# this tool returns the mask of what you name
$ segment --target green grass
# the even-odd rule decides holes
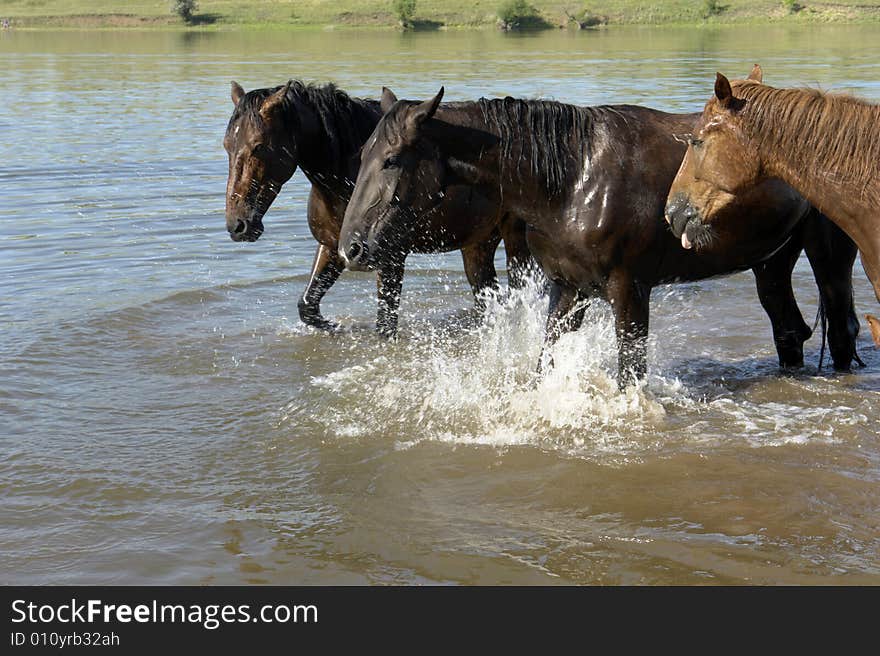
[[[811,22],[880,22],[880,3],[863,0],[852,2],[801,2],[802,10],[792,14],[781,0],[718,0],[724,11],[705,19],[705,0],[597,0],[581,1],[531,0],[541,18],[552,26],[566,26],[566,12],[575,13],[586,8],[593,14],[606,18],[609,24],[710,24],[766,21]],[[195,23],[199,27],[278,26],[342,27],[347,26],[396,27],[398,23],[390,0],[200,0]],[[182,26],[180,19],[173,15],[168,0],[1,0],[0,17],[11,19],[13,27],[167,27]],[[424,28],[451,27],[495,27],[500,0],[416,0],[415,24]]]

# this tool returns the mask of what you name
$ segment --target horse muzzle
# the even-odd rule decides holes
[[[228,231],[232,240],[238,242],[255,242],[264,233],[264,229],[261,218],[248,220],[238,219],[233,227],[228,226]]]
[[[370,259],[370,248],[363,239],[356,238],[348,241],[346,244],[340,244],[338,251],[340,257],[343,261],[347,269],[357,271],[368,271],[374,268],[371,264]]]
[[[701,215],[684,194],[676,194],[667,204],[665,210],[665,218],[676,238],[680,239],[682,246],[686,249],[692,248],[697,234],[701,234],[708,229],[703,225]]]

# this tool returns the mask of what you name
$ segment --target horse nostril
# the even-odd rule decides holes
[[[246,231],[247,227],[247,223],[243,220],[239,220],[236,225],[234,231],[235,234],[240,234]]]
[[[367,249],[364,245],[358,242],[354,242],[349,246],[348,250],[347,257],[350,262],[357,262],[359,258],[365,257]]]

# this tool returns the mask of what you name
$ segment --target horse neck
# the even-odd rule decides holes
[[[794,141],[809,136],[804,134],[804,124],[791,122],[775,134],[752,134],[758,146],[758,153],[766,176],[780,178],[797,190],[815,206],[848,233],[862,250],[880,255],[880,240],[877,236],[877,225],[871,226],[865,219],[872,215],[877,216],[877,207],[880,202],[880,180],[874,159],[874,171],[867,169],[864,175],[851,175],[841,171],[822,154],[842,135],[832,132],[817,141],[815,148],[799,148],[790,146]],[[837,129],[872,131],[880,121],[880,106],[851,104],[852,108],[859,107],[853,113],[856,124]],[[880,139],[870,146],[880,155]]]
[[[447,162],[457,175],[468,183],[476,185],[485,184],[496,186],[499,181],[497,136],[493,135],[482,120],[474,103],[470,102],[442,104],[436,115],[437,120],[429,122],[427,128],[435,144],[440,148]]]
[[[548,189],[548,173],[539,166],[537,171],[532,168],[533,156],[541,158],[541,154],[533,152],[539,139],[530,138],[529,124],[501,124],[487,116],[479,102],[454,103],[438,112],[438,118],[451,124],[458,131],[464,130],[457,139],[441,138],[438,142],[446,142],[444,149],[453,162],[459,164],[459,169],[465,173],[469,172],[474,181],[494,187],[500,195],[504,204],[511,209],[530,209],[538,205],[543,207],[561,202],[564,190],[568,185],[560,181],[557,190]],[[560,141],[567,141],[569,134],[560,135]],[[450,148],[449,144],[457,141],[459,146]]]
[[[381,115],[378,101],[351,99],[351,114],[346,116],[336,115],[322,119],[315,107],[304,98],[299,99],[315,114],[315,121],[311,122],[310,129],[303,130],[301,120],[297,125],[292,136],[297,140],[300,157],[299,166],[310,182],[332,197],[338,197],[346,202],[350,197],[357,174],[358,164],[357,154],[363,144],[372,132]],[[326,120],[341,123],[346,123],[354,128],[354,140],[342,140],[336,153],[330,147],[331,137],[325,124]],[[344,134],[344,130],[339,130],[336,134]]]

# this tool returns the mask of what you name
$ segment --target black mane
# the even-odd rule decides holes
[[[297,101],[310,107],[318,116],[326,138],[320,140],[326,144],[329,161],[342,165],[355,153],[359,151],[363,143],[372,131],[381,113],[378,101],[353,98],[331,83],[325,85],[307,84],[294,79],[286,96],[282,102],[283,116],[291,122],[290,128],[296,127],[300,122],[294,107]],[[230,126],[243,118],[259,125],[264,123],[258,111],[266,98],[282,89],[284,84],[271,88],[256,89],[247,93],[238,104],[230,120]]]
[[[533,175],[545,177],[548,192],[553,196],[560,194],[566,188],[568,171],[574,165],[580,166],[585,151],[591,142],[594,108],[576,106],[548,100],[524,100],[507,97],[503,99],[490,99],[482,98],[477,102],[487,126],[498,132],[501,140],[501,156],[502,166],[512,162],[518,175],[523,163],[527,163]]]

